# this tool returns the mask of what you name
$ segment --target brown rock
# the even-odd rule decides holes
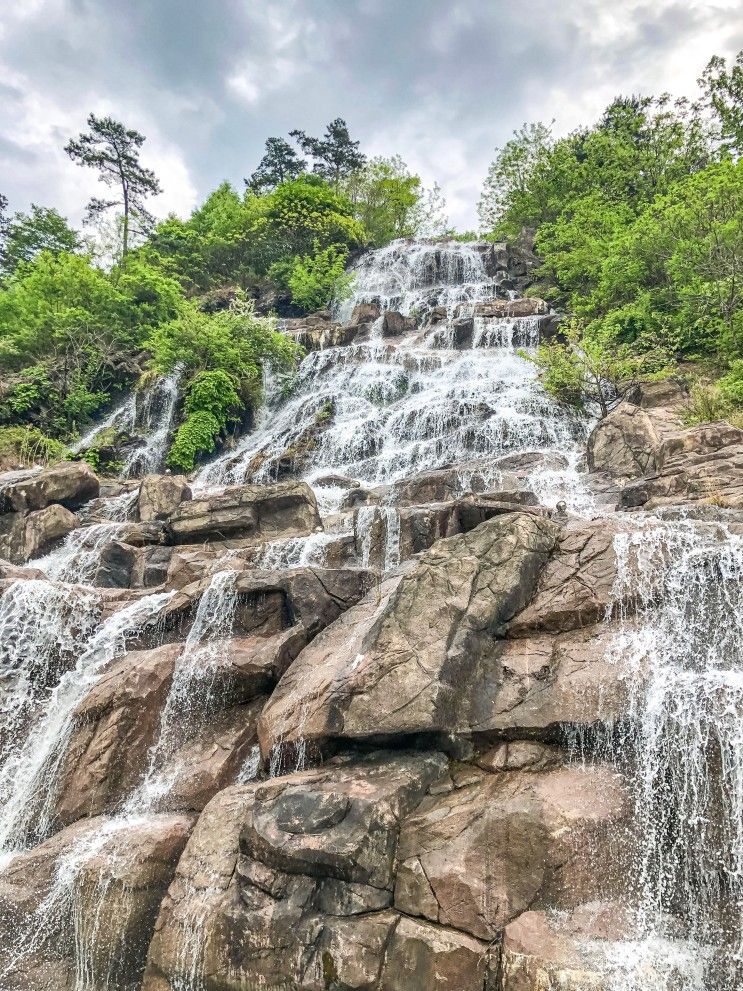
[[[185,477],[180,475],[148,475],[143,478],[140,486],[137,504],[139,521],[148,522],[154,520],[166,520],[172,515],[180,504],[191,499],[191,490]]]
[[[657,450],[660,439],[652,419],[644,409],[627,402],[622,402],[595,427],[588,440],[587,447],[588,466],[591,471],[604,471],[613,476],[630,479],[653,472],[657,464]]]
[[[271,485],[247,485],[228,488],[221,494],[184,502],[172,514],[169,521],[174,543],[179,544],[231,538],[266,540],[307,535],[321,525],[314,494],[308,484],[290,481]]]
[[[42,986],[49,991],[69,991],[69,973],[85,971],[96,987],[133,987],[139,984],[160,902],[169,884],[193,822],[184,816],[154,816],[132,824],[124,820],[92,819],[73,825],[29,852],[16,855],[0,876],[0,969],[9,979],[3,987],[19,991]],[[46,903],[44,940],[36,939],[39,922],[38,909]],[[57,879],[57,870],[63,857],[67,861],[62,881]],[[29,954],[11,959],[19,946],[28,946]],[[41,985],[32,982],[43,978],[49,982]]]
[[[454,991],[483,991],[493,963],[486,945],[461,933],[426,924],[417,920],[403,917],[399,921],[391,937],[379,991]]]
[[[447,763],[440,755],[403,753],[336,758],[317,770],[300,772],[260,784],[232,787],[218,794],[202,813],[162,907],[151,946],[144,991],[162,991],[188,976],[210,991],[225,987],[225,974],[235,987],[293,988],[297,991],[323,991],[331,985],[379,989],[388,939],[400,916],[389,908],[399,820],[417,804],[430,783],[442,773]],[[420,981],[405,987],[424,990],[424,972]]]
[[[481,774],[478,782],[426,800],[402,827],[398,851],[400,863],[395,890],[395,908],[409,915],[417,915],[488,941],[496,938],[504,925],[533,905],[567,908],[600,895],[615,894],[624,886],[619,868],[613,877],[608,865],[620,863],[620,852],[613,858],[608,857],[609,839],[620,835],[622,824],[627,822],[633,808],[619,776],[607,767],[575,767],[540,771],[507,771],[494,775]],[[601,865],[595,863],[594,850],[601,849]]]
[[[432,731],[449,732],[460,723],[460,710],[476,687],[478,660],[530,598],[540,572],[555,541],[557,529],[544,519],[516,513],[493,519],[469,533],[442,540],[383,584],[379,591],[356,606],[302,652],[280,682],[262,716],[260,730],[262,751],[267,755],[277,742],[296,744],[300,739],[319,742],[330,737],[360,738]]]
[[[621,521],[609,519],[598,519],[587,523],[577,523],[566,528],[549,562],[541,574],[536,592],[531,602],[509,625],[509,636],[522,636],[539,631],[560,632],[591,625],[603,619],[614,602],[613,588],[616,575],[616,556],[614,548],[614,538],[621,529]]]
[[[62,462],[18,480],[11,480],[5,483],[0,475],[0,512],[25,512],[44,509],[53,503],[58,503],[69,509],[74,509],[98,495],[100,486],[99,480],[88,466],[82,462]]]
[[[651,960],[633,959],[627,951],[627,941],[637,936],[626,908],[621,904],[610,902],[594,902],[578,907],[572,913],[556,915],[540,911],[528,911],[510,924],[505,931],[501,961],[502,991],[541,991],[546,988],[558,988],[562,991],[611,991],[618,986],[682,988],[688,981],[688,966],[695,960],[695,949],[677,941],[669,941],[666,956],[669,963],[658,968]],[[620,960],[625,968],[637,965],[632,974],[617,969]]]
[[[4,557],[16,564],[22,564],[41,555],[52,548],[53,544],[67,535],[79,525],[79,520],[74,514],[60,505],[52,504],[43,509],[29,513],[15,512],[0,516],[0,556]]]

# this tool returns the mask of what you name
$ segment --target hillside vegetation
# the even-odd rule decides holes
[[[186,220],[172,215],[158,222],[148,210],[149,198],[161,191],[160,179],[140,161],[145,137],[116,120],[90,116],[85,131],[65,146],[72,162],[96,171],[107,195],[88,204],[83,231],[74,230],[56,209],[35,204],[10,216],[0,196],[0,447],[5,451],[43,450],[52,459],[144,376],[184,369],[180,422],[168,460],[174,468],[188,470],[261,401],[262,362],[290,374],[302,351],[276,331],[272,315],[293,316],[326,306],[349,291],[348,262],[360,252],[403,236],[450,235],[439,189],[427,189],[398,156],[368,159],[339,118],[318,138],[299,130],[266,140],[265,154],[239,190],[225,181]],[[558,339],[542,346],[534,358],[548,390],[567,403],[609,408],[629,381],[672,373],[691,381],[690,422],[743,415],[743,52],[731,67],[715,56],[702,74],[697,100],[636,96],[616,98],[596,123],[559,138],[546,123],[525,124],[496,154],[478,206],[484,237],[516,242],[539,259],[535,291],[565,316]]]
[[[616,98],[595,124],[556,139],[546,123],[525,124],[498,152],[488,174],[479,206],[481,222],[491,238],[527,241],[542,261],[538,291],[568,317],[562,342],[541,348],[537,359],[549,390],[576,405],[597,394],[591,384],[600,378],[609,392],[629,376],[682,372],[693,379],[691,419],[740,418],[743,407],[743,64],[742,52],[731,67],[715,56],[699,79],[700,93],[696,102],[667,96]]]

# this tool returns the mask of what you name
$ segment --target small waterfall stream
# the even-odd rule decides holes
[[[304,478],[315,490],[325,529],[304,536],[272,540],[256,549],[248,566],[264,571],[323,566],[339,540],[355,546],[353,564],[392,573],[404,557],[402,484],[421,472],[452,471],[452,497],[511,484],[518,467],[518,485],[550,508],[563,499],[572,513],[589,517],[598,511],[584,475],[584,444],[592,422],[567,411],[542,391],[526,353],[539,343],[544,316],[484,316],[477,305],[515,298],[514,282],[501,271],[491,275],[483,247],[456,243],[397,242],[358,261],[353,295],[338,308],[334,318],[346,324],[363,305],[378,313],[350,344],[309,352],[290,387],[266,374],[266,403],[252,432],[197,474],[196,494],[243,482],[266,483],[284,477]],[[619,570],[611,616],[620,629],[608,652],[629,684],[630,711],[621,726],[610,727],[608,754],[631,783],[637,833],[632,879],[635,934],[607,947],[602,965],[611,976],[600,991],[739,991],[743,983],[743,538],[733,525],[633,515],[615,541]],[[150,628],[174,594],[159,588],[106,615],[103,591],[93,586],[102,550],[128,525],[137,491],[126,491],[97,505],[91,522],[73,531],[60,547],[33,563],[47,578],[12,582],[0,597],[0,868],[53,833],[60,771],[80,701],[143,627]],[[53,919],[69,927],[75,962],[75,991],[120,991],[117,961],[127,948],[116,943],[104,963],[94,961],[112,879],[126,874],[132,833],[164,812],[179,775],[178,748],[208,721],[218,700],[220,671],[227,664],[238,608],[237,576],[226,548],[216,558],[180,651],[140,780],[97,828],[76,838],[58,864],[52,888],[18,940],[15,962],[37,952]],[[129,399],[98,427],[144,424],[147,443],[132,452],[121,474],[128,478],[161,469],[177,409],[180,370],[161,380],[139,406]],[[200,916],[195,911],[191,934],[180,950],[189,980],[179,991],[201,988]],[[383,337],[383,316],[392,310],[416,321],[400,336]],[[235,779],[247,783],[259,773],[259,751],[253,747]],[[78,911],[83,882],[87,909]]]

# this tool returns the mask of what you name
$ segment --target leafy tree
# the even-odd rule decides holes
[[[6,196],[0,193],[0,244],[6,235],[7,227],[9,221],[7,216],[8,200]]]
[[[109,187],[118,187],[121,193],[118,198],[105,200],[94,198],[88,203],[87,216],[90,221],[112,207],[121,207],[123,212],[122,245],[122,255],[126,257],[131,233],[143,233],[153,224],[153,218],[145,207],[146,197],[162,192],[161,186],[153,171],[142,166],[139,159],[140,150],[145,140],[143,135],[110,117],[97,118],[92,112],[86,121],[90,130],[69,141],[64,150],[76,164],[93,168],[99,172],[99,180]]]
[[[364,227],[354,218],[352,204],[318,176],[304,175],[293,181],[284,183],[271,193],[256,200],[252,205],[257,216],[250,223],[252,247],[255,252],[255,269],[260,274],[266,274],[273,263],[313,252],[316,241],[321,250],[333,244],[349,248],[363,245],[365,238]]]
[[[187,388],[184,406],[184,419],[177,431],[166,460],[170,466],[191,472],[199,455],[211,453],[215,449],[217,436],[227,425],[230,418],[239,419],[236,415],[242,407],[233,376],[222,370],[202,371],[192,378]]]
[[[489,168],[478,205],[478,214],[482,231],[496,231],[510,215],[516,215],[520,224],[534,222],[542,218],[535,212],[540,205],[534,192],[534,181],[537,168],[545,163],[553,143],[550,126],[539,122],[523,125],[503,147],[496,150],[496,156]]]
[[[433,236],[443,233],[447,225],[444,203],[437,185],[428,190],[423,187],[419,176],[412,174],[399,155],[388,158],[378,157],[368,160],[363,167],[349,175],[341,184],[342,191],[352,204],[355,216],[365,228],[369,245],[375,247],[383,246],[396,238],[418,236]]]
[[[172,319],[180,303],[180,286],[161,271],[133,259],[115,278],[92,266],[84,256],[44,251],[31,261],[21,265],[0,290],[0,361],[9,372],[16,372],[4,397],[2,419],[43,423],[48,433],[67,436],[109,399],[111,390],[131,380],[138,370],[130,354],[141,349],[150,327],[161,320]]]
[[[0,251],[0,270],[7,275],[15,271],[19,264],[30,261],[42,251],[58,254],[62,252],[75,252],[80,246],[79,238],[76,232],[70,228],[66,220],[57,210],[32,204],[30,213],[26,214],[18,211],[8,223],[3,245]]]
[[[710,60],[698,82],[702,88],[708,104],[716,116],[719,130],[718,136],[723,149],[727,152],[739,155],[743,153],[743,50],[737,54],[735,61],[729,69],[724,58],[716,55]]]
[[[565,341],[541,344],[534,356],[524,352],[523,356],[535,364],[545,390],[559,400],[580,410],[597,407],[603,418],[637,383],[663,377],[667,372],[667,357],[660,349],[639,352],[628,344],[619,345],[610,339],[604,340],[586,335],[578,322],[564,328]]]
[[[335,301],[345,298],[349,294],[353,275],[345,272],[347,249],[333,245],[321,250],[317,244],[314,255],[295,258],[287,281],[294,304],[306,310],[312,310],[324,307]]]
[[[294,130],[290,132],[305,153],[314,159],[313,171],[338,189],[342,180],[365,165],[366,158],[359,150],[360,142],[351,140],[346,122],[339,117],[328,124],[322,138],[311,137],[301,130]]]
[[[252,174],[249,180],[245,180],[246,185],[256,193],[273,189],[284,182],[297,178],[306,168],[306,160],[300,158],[292,147],[284,138],[272,137],[265,142],[265,153],[256,170]]]
[[[177,318],[154,328],[147,341],[152,357],[152,366],[158,373],[167,374],[180,364],[193,374],[205,371],[221,370],[230,373],[241,383],[256,386],[260,386],[262,361],[267,360],[278,368],[291,367],[299,352],[295,344],[285,336],[275,331],[273,320],[255,316],[252,302],[240,293],[229,309],[210,314],[202,311],[193,303],[186,304]]]

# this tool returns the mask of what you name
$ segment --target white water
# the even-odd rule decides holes
[[[75,709],[112,660],[124,651],[127,639],[139,631],[175,593],[168,592],[146,596],[115,612],[92,633],[93,621],[87,619],[87,635],[76,641],[83,648],[72,667],[62,675],[50,692],[32,732],[20,739],[3,756],[0,766],[0,854],[21,850],[29,839],[38,841],[48,835],[53,818],[59,783],[59,773],[73,726]],[[84,596],[91,610],[101,609],[92,592],[68,586],[65,592],[72,596]],[[26,621],[19,617],[19,625]]]
[[[157,380],[153,385],[146,388],[136,413],[133,429],[145,432],[145,446],[134,449],[126,460],[121,473],[122,478],[140,477],[163,468],[170,434],[173,429],[183,371],[182,366],[177,366],[172,373]]]
[[[229,658],[230,641],[238,598],[236,584],[238,571],[222,570],[213,575],[207,588],[202,595],[182,652],[177,660],[170,690],[161,714],[157,741],[151,749],[147,768],[142,782],[126,803],[124,813],[130,815],[157,810],[160,801],[169,794],[182,769],[174,757],[178,747],[205,725],[217,702],[217,675]]]
[[[631,710],[617,756],[631,767],[638,841],[636,864],[637,929],[643,945],[665,944],[668,916],[677,916],[696,961],[707,960],[704,982],[700,984],[698,968],[688,967],[683,982],[667,985],[681,991],[725,991],[743,986],[743,539],[721,524],[681,521],[664,523],[650,518],[615,539],[619,567],[616,589],[616,602],[636,602],[640,620],[624,623],[610,656],[624,667],[630,691]],[[623,975],[615,980],[616,991],[639,991],[644,986]]]
[[[631,713],[612,758],[631,771],[639,839],[634,875],[636,933],[600,949],[601,965],[615,991],[739,991],[743,902],[743,553],[741,538],[712,523],[663,523],[631,516],[631,529],[616,539],[620,568],[615,601],[639,600],[640,623],[624,622],[612,654],[630,679]],[[311,483],[332,471],[376,487],[452,463],[466,493],[476,477],[500,485],[503,456],[538,450],[549,458],[530,472],[527,484],[547,506],[564,497],[577,513],[592,510],[579,468],[588,424],[567,413],[540,390],[532,366],[516,352],[538,344],[540,318],[475,319],[470,345],[455,348],[454,320],[471,313],[472,303],[502,297],[510,290],[486,274],[482,256],[468,245],[397,245],[365,257],[359,268],[355,296],[344,305],[347,317],[358,302],[374,302],[426,320],[433,307],[444,307],[446,319],[387,342],[377,321],[371,340],[308,355],[288,399],[281,400],[276,382],[266,375],[268,403],[257,428],[237,449],[200,472],[200,486],[275,478],[282,455],[312,435],[297,472]],[[89,587],[19,581],[0,598],[0,703],[8,733],[0,738],[0,842],[7,858],[50,833],[61,767],[77,706],[131,634],[158,612],[168,595],[139,600],[101,624],[102,599]],[[179,747],[203,726],[219,702],[219,675],[232,634],[237,601],[235,571],[218,570],[201,599],[181,655],[141,781],[114,819],[73,845],[60,861],[51,891],[32,920],[40,932],[49,916],[71,916],[77,991],[95,986],[91,962],[103,929],[106,887],[127,856],[126,831],[146,828],[147,817],[163,808],[183,768],[178,764]],[[126,518],[137,493],[110,500],[110,520],[75,531],[60,549],[36,564],[61,581],[90,582],[103,548]],[[393,489],[376,505],[358,507],[355,523],[359,562],[391,571],[400,561],[400,517]],[[349,532],[351,513],[334,530],[267,544],[253,565],[272,570],[324,563],[326,547]],[[150,407],[148,445],[125,471],[139,473],[161,464],[177,403],[177,378],[172,377],[161,402]],[[201,920],[196,913],[181,950],[184,991],[201,986]],[[112,868],[98,879],[96,911],[79,914],[77,891],[88,865],[104,853]],[[322,513],[333,513],[348,490],[342,484],[316,488]],[[250,782],[259,772],[259,752],[254,749],[236,779]],[[295,766],[304,767],[306,752],[300,743]],[[382,543],[373,546],[373,527],[381,527]],[[269,772],[280,772],[278,747]],[[668,918],[679,920],[682,940]]]
[[[550,399],[538,385],[533,365],[518,354],[516,348],[534,346],[538,336],[538,318],[480,319],[470,346],[463,350],[441,346],[441,329],[422,338],[419,330],[389,342],[376,340],[313,352],[303,360],[289,399],[268,391],[267,407],[256,430],[231,451],[203,469],[195,480],[198,488],[250,481],[264,482],[276,479],[287,451],[300,452],[295,471],[310,482],[331,470],[374,486],[393,482],[426,470],[483,459],[495,465],[500,456],[532,451],[561,456],[567,468],[553,469],[541,493],[549,505],[564,497],[575,510],[585,511],[591,503],[578,474],[588,424]],[[480,254],[469,245],[454,243],[441,247],[428,244],[389,247],[365,256],[357,279],[355,296],[344,305],[343,317],[359,302],[374,300],[409,313],[422,310],[424,300],[433,299],[453,316],[462,313],[472,300],[489,300],[500,293],[495,281],[486,275]]]

